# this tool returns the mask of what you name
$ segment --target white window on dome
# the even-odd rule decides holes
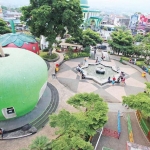
[[[10,108],[6,108],[2,109],[2,112],[5,118],[8,119],[16,117],[16,115],[14,107],[8,107]]]
[[[33,46],[33,50],[36,50],[35,46],[34,48]]]

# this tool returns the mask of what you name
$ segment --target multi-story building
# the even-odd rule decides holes
[[[101,21],[102,21],[102,17],[100,15],[101,11],[99,10],[94,9],[90,9],[89,5],[88,4],[88,0],[80,0],[80,5],[81,7],[83,12],[84,22],[83,26],[91,26],[91,28],[94,28],[99,26]]]

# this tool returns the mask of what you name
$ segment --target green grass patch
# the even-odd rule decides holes
[[[52,53],[52,55],[49,55],[48,52],[46,52],[40,51],[40,56],[44,59],[50,60],[55,59],[59,56],[55,53]]]
[[[121,56],[122,60],[129,61],[130,59],[130,57],[122,57]]]

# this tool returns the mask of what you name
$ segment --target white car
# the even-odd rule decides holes
[[[137,34],[140,34],[145,35],[145,30],[140,29],[142,30],[137,30]]]

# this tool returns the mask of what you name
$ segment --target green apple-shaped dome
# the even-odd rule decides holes
[[[21,50],[18,48],[3,48],[4,53],[8,55],[7,57],[0,57],[0,120],[3,120],[17,117],[22,116],[33,110],[36,105],[37,104],[45,89],[47,84],[47,68],[46,64],[42,58],[29,51]]]
[[[88,4],[88,0],[80,0],[80,6],[83,8],[89,8]]]

